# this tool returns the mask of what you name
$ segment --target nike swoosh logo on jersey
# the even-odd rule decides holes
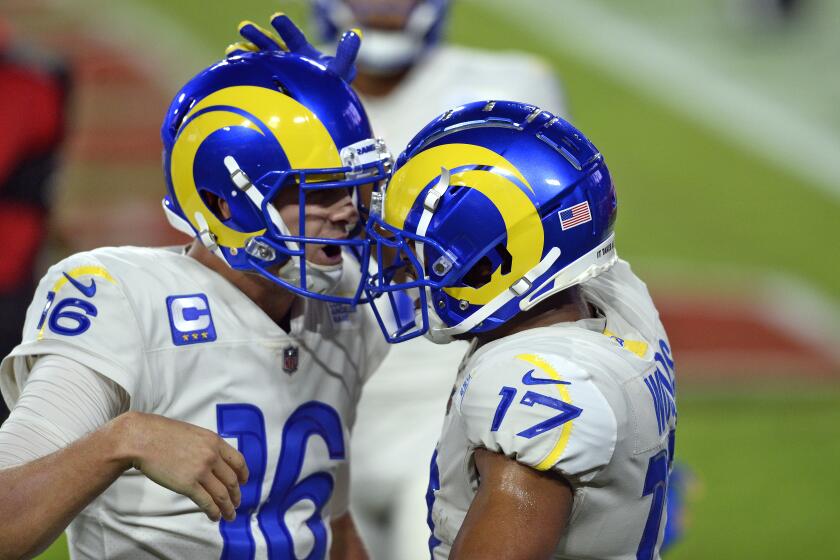
[[[569,385],[572,383],[556,379],[536,378],[532,376],[534,369],[532,369],[524,374],[522,378],[522,383],[526,385],[535,385],[558,384]]]
[[[86,297],[91,298],[95,295],[96,291],[96,286],[95,279],[91,277],[91,282],[89,286],[85,286],[85,285],[70,276],[65,272],[64,275],[71,284],[75,287]]]

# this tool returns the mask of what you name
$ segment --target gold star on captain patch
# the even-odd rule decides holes
[[[207,339],[208,338],[208,334],[207,332],[203,332],[202,331],[201,336],[203,339]]]
[[[189,335],[185,335],[187,334],[183,335],[182,336],[182,337],[184,341],[188,341],[189,339]]]
[[[193,340],[197,340],[198,339],[198,335],[197,333],[193,333],[192,336]]]

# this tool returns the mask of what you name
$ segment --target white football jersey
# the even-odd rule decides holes
[[[458,374],[432,470],[430,485],[433,498],[431,513],[433,556],[437,559],[446,559],[480,483],[471,455],[479,447],[502,453],[538,470],[552,470],[562,475],[574,488],[574,500],[568,526],[553,558],[619,560],[659,558],[659,547],[665,523],[665,500],[676,422],[674,371],[668,340],[646,288],[622,260],[609,271],[583,285],[584,298],[602,312],[604,317],[532,329],[488,343],[467,357]]]
[[[429,557],[424,547],[428,537],[425,527],[426,506],[422,490],[428,482],[429,462],[439,436],[451,383],[467,345],[462,341],[440,346],[422,337],[394,345],[377,373],[365,387],[353,441],[353,504],[361,530],[366,531],[375,557],[409,560]],[[560,115],[566,116],[566,108],[560,85],[549,66],[537,57],[526,53],[479,50],[449,45],[434,48],[415,66],[392,92],[383,97],[364,97],[363,101],[376,135],[384,138],[395,157],[404,149],[413,136],[434,118],[452,108],[477,100],[510,100],[530,103]],[[384,509],[399,517],[389,528],[390,546],[381,546],[373,532]]]
[[[388,351],[368,309],[299,298],[290,333],[286,333],[243,293],[224,278],[176,249],[101,248],[73,256],[53,266],[42,280],[28,312],[22,342],[3,363],[0,383],[8,401],[14,402],[26,380],[32,355],[57,354],[76,360],[119,384],[130,395],[130,409],[162,415],[216,431],[245,455],[251,477],[242,490],[242,501],[235,522],[211,523],[189,499],[155,484],[135,469],[126,472],[74,520],[69,528],[70,545],[74,558],[276,558],[291,547],[298,557],[323,557],[330,545],[330,517],[346,510],[349,437],[362,384]]]
[[[404,150],[411,138],[433,119],[446,111],[467,103],[482,100],[508,100],[532,104],[561,116],[567,115],[565,103],[560,86],[548,65],[538,58],[528,53],[479,50],[456,46],[441,46],[432,50],[413,68],[393,91],[382,97],[363,97],[364,104],[376,135],[384,138],[395,156]]]

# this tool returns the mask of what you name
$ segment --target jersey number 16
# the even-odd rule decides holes
[[[313,546],[306,559],[325,558],[327,550],[327,532],[322,516],[322,510],[332,494],[334,483],[333,477],[327,472],[316,472],[299,481],[308,439],[313,436],[319,436],[326,445],[331,460],[345,459],[343,431],[338,413],[327,404],[312,401],[299,406],[284,424],[280,455],[269,495],[261,507],[261,490],[266,470],[267,452],[265,424],[261,409],[249,404],[217,404],[217,424],[219,436],[237,439],[237,447],[244,456],[250,472],[249,480],[241,489],[242,497],[233,522],[220,521],[220,529],[224,544],[221,560],[249,560],[255,558],[255,544],[251,524],[254,513],[267,544],[269,559],[296,558],[293,536],[285,522],[286,513],[303,499],[314,503],[315,509],[305,523],[314,538]]]

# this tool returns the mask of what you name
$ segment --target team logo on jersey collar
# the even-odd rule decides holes
[[[290,375],[296,371],[297,371],[299,363],[299,351],[297,346],[288,346],[283,351],[283,371]]]
[[[203,294],[192,294],[190,295],[177,295],[167,297],[166,301],[173,343],[178,346],[209,342],[216,340],[216,333],[207,297]]]

